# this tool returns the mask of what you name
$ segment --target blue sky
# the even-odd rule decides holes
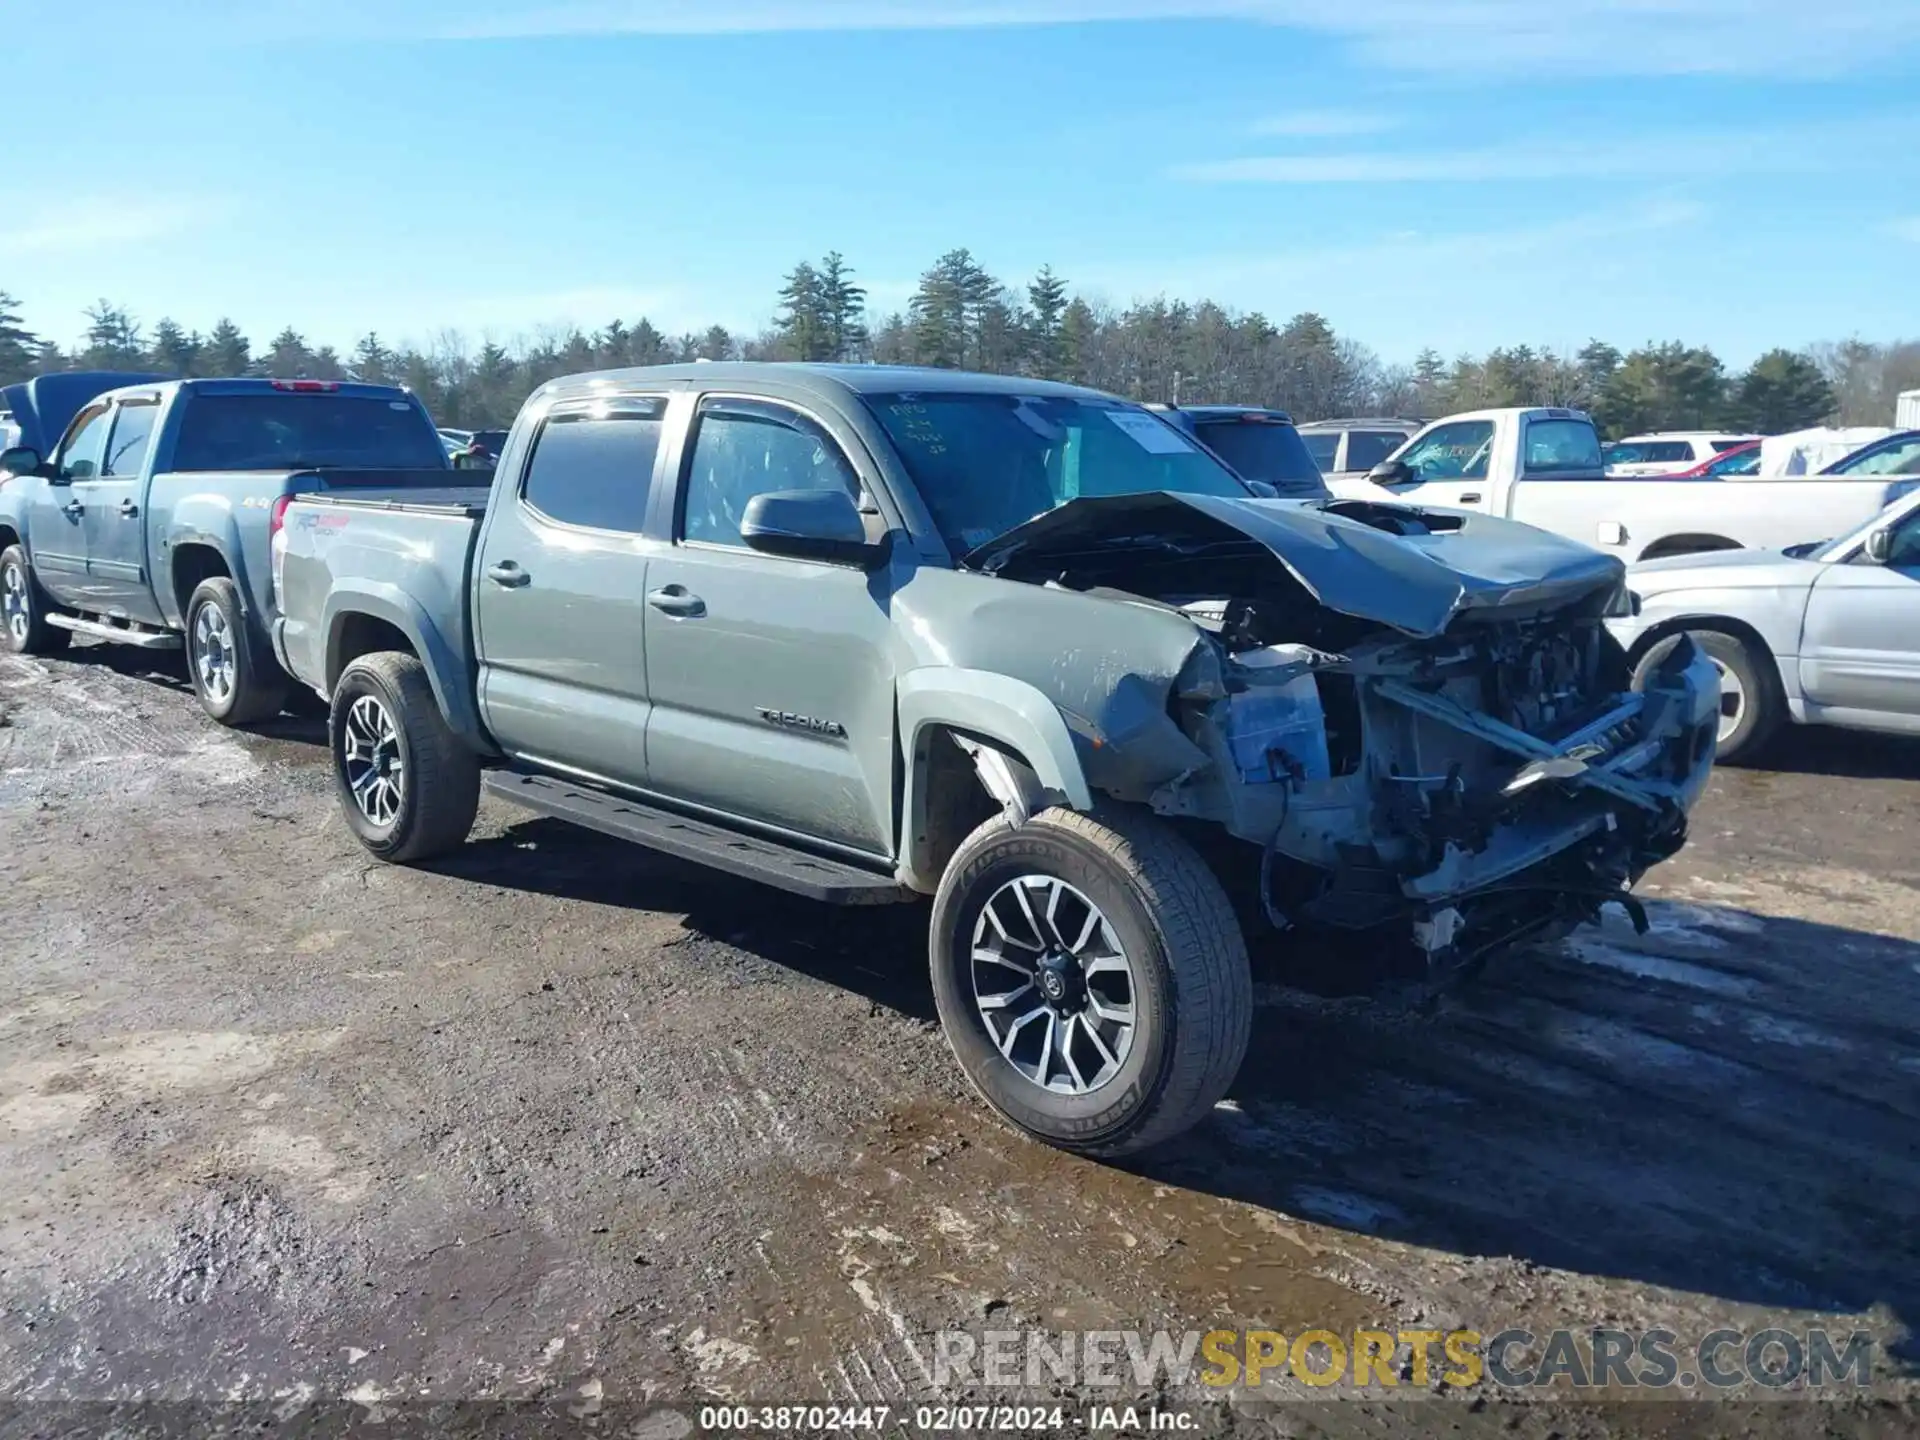
[[[931,259],[960,244],[1009,281],[1050,263],[1081,291],[1120,305],[1157,294],[1212,299],[1279,318],[1312,308],[1392,361],[1513,344],[1700,340],[1737,363],[1776,343],[1920,335],[1920,4],[1910,0],[1090,0],[195,0],[14,1],[0,12],[0,48],[13,81],[0,276],[37,331],[70,341],[97,296],[201,329],[230,314],[260,342],[285,323],[344,348],[368,329],[425,343],[446,331],[508,343],[553,325],[648,317],[672,332],[716,321],[750,333],[769,321],[781,275],[797,260],[843,250],[883,310],[898,306]]]

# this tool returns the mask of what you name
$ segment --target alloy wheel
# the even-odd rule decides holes
[[[1136,1026],[1137,985],[1134,971],[1106,916],[1084,893],[1057,877],[1029,873],[1003,884],[988,899],[973,927],[970,966],[975,1004],[992,1042],[1011,1066],[1031,1083],[1050,1091],[1080,1096],[1102,1088],[1116,1076],[1131,1052]]]
[[[341,734],[342,760],[347,785],[361,814],[375,826],[388,826],[395,820],[404,797],[405,772],[397,728],[386,707],[373,695],[363,695],[351,702]]]
[[[22,567],[16,563],[7,565],[0,579],[0,602],[4,607],[5,624],[16,645],[25,646],[31,625],[31,605],[27,578]]]
[[[224,704],[233,693],[237,668],[233,637],[224,612],[217,603],[202,604],[195,618],[193,629],[193,664],[203,694],[216,705]]]

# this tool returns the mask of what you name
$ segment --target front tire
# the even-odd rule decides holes
[[[1775,663],[1766,651],[1738,635],[1709,628],[1685,631],[1713,662],[1721,680],[1721,714],[1716,749],[1716,763],[1739,764],[1758,756],[1786,718],[1786,706]],[[1673,634],[1651,647],[1635,668],[1632,685],[1638,691],[1678,645],[1682,636]]]
[[[185,617],[187,658],[191,682],[204,711],[219,723],[235,728],[272,718],[284,708],[289,686],[287,677],[272,657],[257,654],[235,582],[224,576],[205,580],[192,592]]]
[[[329,711],[329,742],[339,797],[346,822],[362,845],[378,858],[398,863],[426,860],[455,848],[467,838],[477,810],[480,779],[477,756],[448,728],[421,661],[404,652],[380,652],[360,657],[347,666],[335,687]]]
[[[1251,979],[1245,940],[1220,882],[1192,848],[1152,816],[1118,812],[1095,816],[1053,808],[1016,827],[1000,816],[977,828],[954,853],[934,901],[930,945],[933,988],[943,1028],[959,1064],[986,1101],[1016,1126],[1059,1148],[1102,1157],[1125,1155],[1171,1139],[1200,1121],[1226,1093],[1246,1052],[1251,1022]]]
[[[47,599],[38,586],[22,546],[13,545],[0,552],[0,619],[3,623],[3,641],[9,653],[35,655],[65,651],[72,638],[72,632],[46,623]]]

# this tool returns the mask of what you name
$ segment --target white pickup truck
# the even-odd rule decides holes
[[[1328,479],[1334,495],[1483,512],[1532,524],[1634,561],[1702,551],[1776,548],[1829,537],[1854,529],[1920,484],[1920,479],[1826,476],[1668,479],[1607,476],[1592,419],[1581,411],[1557,407],[1482,410],[1448,416],[1424,428],[1363,479]]]

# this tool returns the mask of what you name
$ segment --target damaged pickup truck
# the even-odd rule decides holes
[[[1618,560],[1504,519],[1359,501],[1261,499],[1208,452],[1150,411],[1091,391],[1021,379],[875,367],[703,365],[568,376],[533,394],[511,430],[489,493],[335,492],[296,497],[276,542],[274,647],[284,668],[330,700],[332,759],[346,821],[370,852],[395,861],[425,860],[464,840],[482,787],[519,805],[826,901],[864,903],[931,898],[931,977],[944,1029],[965,1072],[998,1111],[1051,1144],[1112,1156],[1178,1135],[1223,1097],[1246,1052],[1251,1006],[1248,946],[1321,943],[1357,956],[1395,952],[1435,971],[1590,919],[1678,846],[1712,763],[1720,696],[1712,664],[1683,642],[1636,689],[1604,620],[1625,597]]]

